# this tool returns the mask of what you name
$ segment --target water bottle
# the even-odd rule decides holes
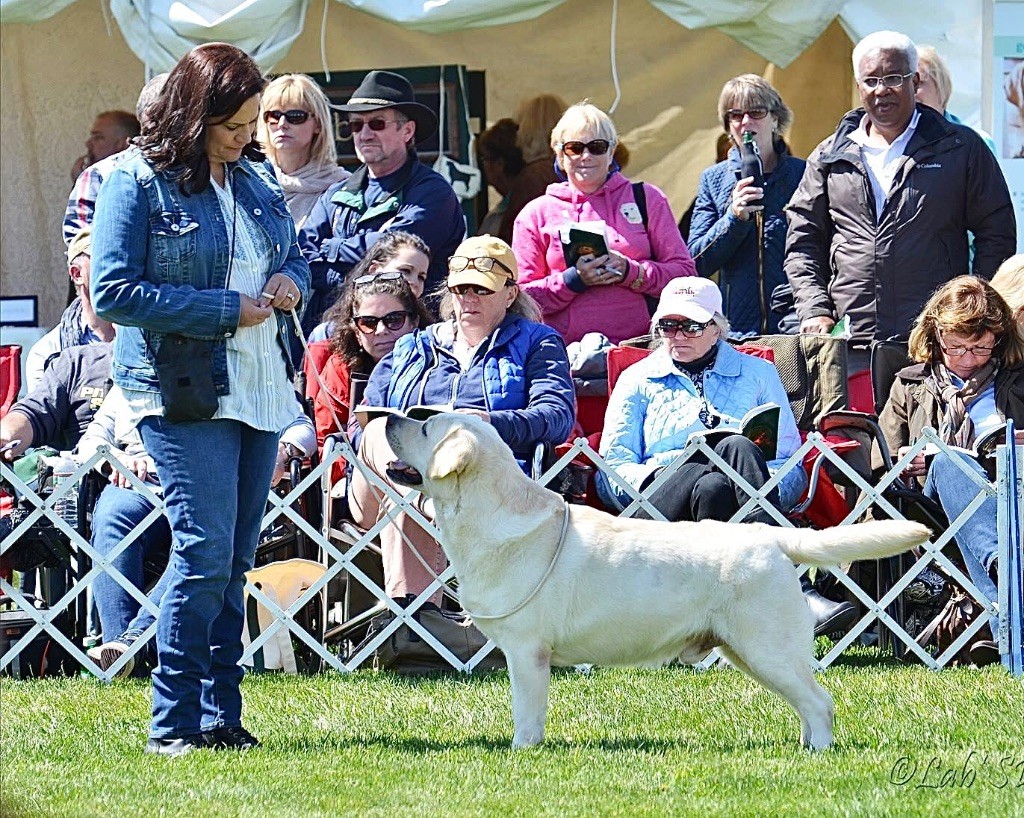
[[[78,488],[75,486],[67,490],[63,496],[55,502],[54,509],[58,516],[73,528],[77,528],[78,522]],[[76,468],[76,464],[67,453],[62,453],[53,465],[53,488],[55,492],[64,484],[70,480]]]
[[[763,167],[759,151],[752,132],[747,131],[743,133],[740,151],[741,157],[741,169],[740,178],[753,177],[752,186],[762,188],[764,184]],[[750,200],[749,205],[759,205],[763,202],[763,197],[756,200]]]

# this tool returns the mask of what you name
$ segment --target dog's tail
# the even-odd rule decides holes
[[[819,530],[803,528],[791,529],[779,529],[779,545],[786,555],[795,562],[825,566],[865,559],[874,559],[892,556],[906,551],[925,542],[931,533],[927,527],[913,522],[888,520],[868,522]]]

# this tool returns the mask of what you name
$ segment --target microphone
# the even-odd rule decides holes
[[[760,188],[764,185],[763,166],[758,147],[753,137],[753,132],[745,131],[742,136],[742,143],[740,147],[741,161],[741,169],[740,178],[753,177],[752,186]],[[755,205],[762,203],[763,197],[755,201],[751,200],[750,204]]]

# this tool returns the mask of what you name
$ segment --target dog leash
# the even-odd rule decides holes
[[[463,607],[464,612],[473,620],[497,620],[509,617],[522,609],[537,595],[552,572],[563,547],[567,533],[570,515],[569,504],[563,501],[563,516],[561,529],[555,551],[547,569],[532,592],[522,601],[508,612],[497,615],[487,615],[475,613]]]

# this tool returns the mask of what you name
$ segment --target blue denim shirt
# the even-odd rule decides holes
[[[113,379],[121,388],[152,392],[160,391],[153,360],[164,336],[171,333],[213,341],[213,376],[218,395],[229,394],[225,340],[233,335],[238,327],[241,306],[240,293],[226,288],[232,225],[226,223],[212,185],[197,194],[185,195],[166,172],[157,173],[139,153],[119,163],[102,183],[94,223],[90,290],[96,314],[118,325],[114,346]],[[243,159],[228,166],[238,207],[245,207],[268,236],[275,256],[270,268],[291,278],[299,289],[303,306],[309,293],[310,271],[298,248],[293,221],[271,167]],[[286,333],[292,330],[288,314],[277,312],[282,354],[291,376],[292,368]]]

